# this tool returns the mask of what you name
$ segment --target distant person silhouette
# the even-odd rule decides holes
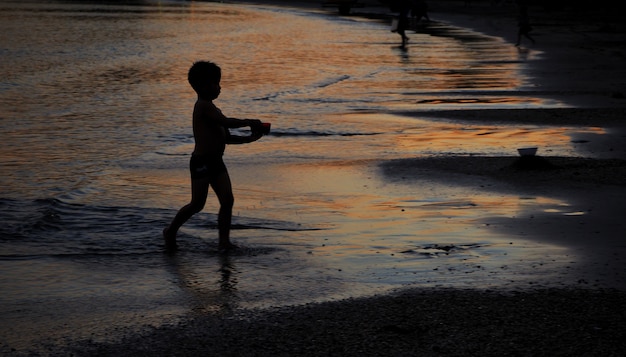
[[[409,15],[415,18],[417,23],[423,18],[430,22],[428,14],[428,7],[425,1],[417,0],[400,0],[395,2],[393,8],[399,12],[397,27],[395,30],[401,37],[402,42],[400,47],[405,48],[409,39],[405,32],[409,26]]]
[[[530,18],[529,20],[527,5],[523,3],[519,3],[518,27],[517,41],[515,46],[520,46],[521,44],[522,37],[526,37],[528,39],[534,44],[535,40],[529,35],[532,30],[532,26],[530,24]]]
[[[412,5],[413,5],[411,0],[401,0],[398,5],[399,11],[397,30],[396,29],[397,33],[401,36],[401,47],[404,48],[408,42],[409,38],[406,34],[407,27],[408,29],[409,20],[408,16],[412,9]]]
[[[168,227],[163,230],[166,250],[173,250],[177,249],[176,236],[179,228],[189,219],[204,208],[208,193],[208,188],[212,187],[220,203],[218,217],[219,251],[227,251],[237,247],[230,240],[230,232],[233,206],[234,200],[230,178],[223,160],[223,155],[227,144],[241,144],[254,142],[262,137],[263,125],[260,120],[227,118],[212,102],[220,95],[221,68],[212,62],[200,61],[193,64],[188,73],[188,81],[197,94],[197,100],[194,106],[193,115],[193,131],[195,146],[190,161],[191,187],[191,202],[180,209]],[[239,136],[231,135],[229,128],[251,127],[250,136]]]
[[[414,0],[413,5],[411,11],[411,16],[415,18],[418,23],[423,17],[426,21],[430,21],[428,14],[428,6],[426,2],[421,0]]]

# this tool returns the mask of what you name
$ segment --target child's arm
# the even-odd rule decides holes
[[[226,129],[227,135],[226,140],[226,144],[241,144],[250,143],[259,140],[263,135],[257,132],[253,132],[248,136],[243,136],[231,135],[229,131],[227,130]]]
[[[257,128],[261,126],[262,122],[256,119],[242,119],[230,118],[223,115],[220,110],[218,116],[217,114],[217,119],[223,127],[228,128],[239,128],[244,127]]]
[[[259,128],[262,124],[261,120],[251,119],[243,119],[229,118],[224,116],[220,121],[226,132],[226,144],[241,144],[250,143],[258,140],[264,135],[253,129]],[[229,128],[240,128],[242,127],[250,127],[252,130],[251,134],[247,136],[243,136],[233,135],[230,133]]]
[[[249,127],[254,129],[259,128],[262,124],[261,120],[253,119],[239,119],[226,117],[211,101],[198,100],[197,104],[197,108],[200,113],[203,113],[199,116],[202,118],[207,118],[212,121],[216,121],[219,125],[225,128],[234,128]]]
[[[219,120],[221,125],[226,128],[237,128],[246,127],[257,128],[261,126],[262,122],[256,119],[240,119],[224,117]]]
[[[225,130],[226,134],[226,139],[225,137],[226,144],[240,144],[249,143],[258,140],[262,135],[257,129],[262,126],[262,121],[255,119],[244,119],[228,118],[215,106],[210,102],[208,108],[209,111],[208,116],[219,123]],[[240,136],[232,135],[229,131],[230,128],[240,128],[243,127],[249,127],[253,130],[250,136]]]

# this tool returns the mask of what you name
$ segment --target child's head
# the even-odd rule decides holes
[[[201,96],[210,96],[216,98],[219,93],[219,88],[217,93],[210,93],[212,90],[211,86],[218,86],[221,79],[221,70],[219,66],[214,63],[206,61],[198,61],[192,65],[188,73],[188,80],[192,88]]]

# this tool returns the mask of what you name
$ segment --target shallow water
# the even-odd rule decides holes
[[[553,278],[569,260],[567,249],[495,234],[486,228],[491,217],[513,217],[541,211],[569,214],[568,204],[551,198],[494,193],[425,178],[410,184],[389,180],[378,167],[380,161],[423,155],[515,155],[516,147],[549,143],[551,155],[577,155],[570,138],[578,130],[598,132],[602,129],[474,124],[401,116],[403,112],[419,109],[563,107],[565,103],[535,94],[524,69],[540,53],[519,50],[504,41],[437,22],[413,35],[406,51],[398,47],[398,39],[383,22],[294,9],[192,2],[142,2],[138,5],[108,5],[72,2],[1,0],[0,5],[0,164],[3,170],[0,179],[0,280],[3,347],[27,348],[35,340],[59,344],[59,338],[109,340],[120,329],[172,323],[191,314],[230,311],[239,308],[277,306],[372,294],[400,286],[514,287]],[[228,116],[253,117],[272,122],[272,134],[253,144],[230,147],[226,156],[236,195],[233,238],[243,249],[229,258],[217,255],[214,200],[180,232],[181,252],[171,257],[161,251],[161,230],[188,199],[187,159],[193,145],[189,120],[195,96],[186,82],[186,70],[197,59],[211,59],[223,67],[222,95],[217,103]]]

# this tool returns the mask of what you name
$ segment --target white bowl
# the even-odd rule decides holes
[[[525,148],[518,148],[517,150],[520,156],[524,157],[527,156],[535,156],[536,153],[538,148],[536,147],[529,147]]]

